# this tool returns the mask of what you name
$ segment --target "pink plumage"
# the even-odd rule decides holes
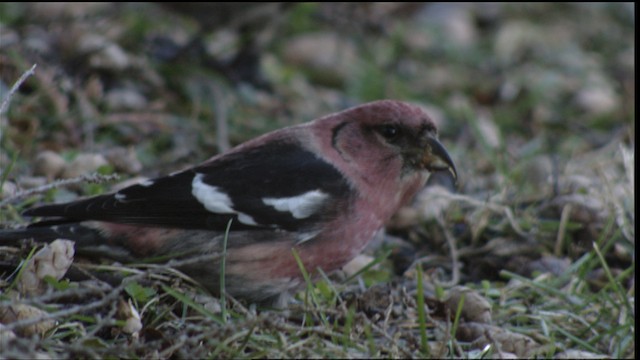
[[[319,268],[328,273],[338,269],[358,254],[401,206],[405,205],[424,185],[431,171],[449,170],[453,177],[457,176],[453,162],[438,140],[435,124],[420,108],[399,101],[383,100],[362,105],[300,125],[277,130],[249,141],[189,169],[134,185],[112,194],[98,196],[65,204],[46,205],[28,210],[25,215],[53,218],[57,225],[35,223],[26,229],[0,232],[0,240],[32,237],[43,240],[62,238],[75,240],[78,254],[85,249],[101,249],[104,255],[127,260],[160,256],[185,257],[220,253],[227,224],[231,221],[226,258],[226,291],[231,295],[258,302],[282,302],[288,292],[301,284],[301,273],[292,254],[292,247],[298,252],[306,268],[312,272]],[[220,260],[214,256],[203,262],[180,268],[214,293],[219,291]]]

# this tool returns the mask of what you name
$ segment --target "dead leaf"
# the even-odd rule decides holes
[[[43,293],[47,287],[47,283],[43,280],[47,275],[59,281],[64,276],[73,261],[74,255],[74,242],[69,240],[58,239],[40,249],[28,262],[25,267],[18,282],[18,289],[21,294],[26,295],[38,295]]]
[[[48,313],[33,306],[22,304],[16,304],[0,308],[0,323],[5,324],[10,324],[24,320],[38,318],[46,318]],[[35,324],[17,328],[16,332],[19,336],[26,337],[30,337],[34,335],[42,336],[56,325],[53,319],[46,319]],[[6,331],[2,331],[3,334]]]

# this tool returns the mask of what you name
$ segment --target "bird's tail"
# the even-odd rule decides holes
[[[133,258],[128,250],[118,246],[109,245],[105,238],[99,230],[79,223],[67,223],[51,225],[45,222],[41,223],[36,223],[21,229],[0,229],[0,246],[18,246],[29,240],[42,243],[49,243],[59,239],[64,239],[74,241],[76,253],[81,255],[107,257],[120,261],[129,261]]]
[[[49,226],[44,223],[37,223],[28,227],[20,229],[0,229],[0,245],[18,245],[21,241],[31,239],[40,242],[50,242],[59,239],[66,239],[76,241],[80,241],[94,239],[99,236],[98,232],[94,229],[89,228],[76,223],[52,225]]]

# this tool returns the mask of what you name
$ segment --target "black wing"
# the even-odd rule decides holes
[[[338,211],[344,211],[352,191],[351,185],[335,167],[294,143],[281,141],[270,143],[237,153],[233,153],[184,171],[147,181],[128,187],[113,194],[99,196],[64,204],[48,205],[28,210],[24,215],[31,216],[58,217],[65,221],[97,220],[117,223],[199,229],[225,230],[229,219],[233,219],[233,229],[279,228],[287,230],[301,229],[327,218],[335,217]]]

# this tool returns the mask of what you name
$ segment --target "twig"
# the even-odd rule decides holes
[[[445,225],[444,220],[441,216],[437,216],[437,221],[443,232],[446,240],[449,247],[451,257],[452,265],[452,279],[448,282],[440,284],[446,287],[450,287],[454,286],[458,284],[460,280],[460,271],[459,256],[455,240],[453,236],[450,232]]]
[[[0,202],[0,206],[4,206],[17,199],[39,193],[42,193],[52,189],[73,184],[86,182],[93,183],[101,183],[109,181],[118,180],[120,176],[116,174],[104,175],[93,173],[74,178],[57,180],[51,183],[40,186],[27,190],[19,192],[1,201]]]
[[[213,87],[213,95],[215,103],[214,110],[215,113],[217,146],[220,152],[224,152],[230,149],[228,122],[227,107],[226,98],[219,86],[215,85]]]
[[[442,196],[448,198],[452,200],[463,202],[471,205],[477,207],[483,208],[487,208],[494,212],[499,213],[503,213],[506,217],[513,230],[519,235],[526,238],[528,235],[519,225],[516,220],[513,211],[508,206],[490,202],[485,202],[478,200],[466,195],[458,194],[453,194],[446,191],[438,192],[438,196]]]
[[[5,124],[4,116],[7,111],[12,97],[18,90],[21,85],[25,82],[27,78],[35,73],[36,63],[30,69],[24,72],[21,76],[14,84],[6,96],[2,99],[2,103],[0,105],[0,142],[2,141],[3,135],[3,131]]]
[[[4,329],[7,330],[15,330],[14,329],[32,325],[45,321],[58,319],[70,316],[78,313],[87,312],[96,308],[103,306],[116,299],[124,289],[128,285],[129,281],[134,281],[141,277],[141,275],[137,275],[130,278],[119,286],[113,289],[107,294],[99,300],[85,305],[80,305],[74,306],[68,309],[58,311],[42,316],[20,320],[10,324],[6,324]]]
[[[21,76],[14,84],[7,95],[2,101],[0,105],[0,116],[4,115],[4,114],[8,109],[9,104],[12,96],[16,93],[18,89],[26,79],[30,76],[34,75],[36,66],[37,66],[35,63],[30,69],[24,72]]]
[[[103,294],[113,288],[104,283],[98,283],[97,287],[89,286],[85,286],[82,288],[71,288],[64,290],[57,290],[53,292],[49,292],[36,297],[26,298],[21,298],[21,303],[38,307],[43,307],[48,303],[58,301],[62,299],[74,297],[77,298],[82,298],[91,296],[95,294]],[[11,305],[15,300],[2,300],[0,303],[0,308],[6,306]]]

